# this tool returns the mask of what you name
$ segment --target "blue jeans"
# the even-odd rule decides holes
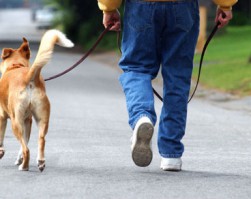
[[[187,113],[187,103],[189,95],[194,53],[199,31],[199,13],[197,0],[181,0],[177,2],[145,2],[142,0],[126,0],[124,18],[124,23],[122,45],[122,56],[119,64],[124,73],[120,77],[120,81],[126,97],[127,107],[129,115],[129,123],[132,129],[134,128],[136,123],[142,116],[146,116],[150,118],[154,125],[156,124],[156,115],[154,107],[154,98],[151,81],[157,76],[160,67],[163,79],[163,105],[160,118],[158,137],[158,145],[160,156],[167,158],[176,158],[181,157],[184,151],[184,146],[181,141],[185,133]]]

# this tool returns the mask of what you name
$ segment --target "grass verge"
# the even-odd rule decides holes
[[[200,83],[204,86],[208,88],[213,88],[222,91],[237,95],[244,96],[251,95],[251,33],[251,26],[245,26],[243,27],[228,27],[226,33],[218,36],[213,39],[208,47],[208,49],[204,58],[204,62],[202,70],[201,81]],[[198,67],[194,68],[193,78],[196,79],[198,74]],[[198,65],[200,57],[200,55],[195,55],[195,65]]]

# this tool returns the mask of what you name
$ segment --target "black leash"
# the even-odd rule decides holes
[[[62,72],[48,78],[44,79],[44,81],[48,81],[54,79],[55,79],[71,71],[72,70],[85,60],[96,48],[103,38],[105,34],[109,31],[110,27],[107,27],[99,36],[95,43],[94,44],[80,59],[74,64],[70,67]]]
[[[200,79],[202,67],[205,53],[210,42],[216,33],[218,29],[218,27],[220,24],[220,22],[217,22],[217,23],[210,34],[207,40],[206,41],[205,45],[204,45],[200,60],[198,75],[195,87],[193,93],[191,95],[190,100],[189,98],[188,103],[191,101],[195,94],[196,90],[197,90]]]
[[[71,71],[72,70],[85,60],[96,48],[103,38],[105,34],[109,31],[110,27],[107,27],[100,35],[92,47],[74,64],[70,67],[64,71],[60,73],[45,79],[44,81],[48,81],[54,79],[55,79]],[[188,103],[191,101],[195,94],[197,90],[200,79],[203,62],[204,56],[208,46],[210,42],[216,33],[220,24],[220,22],[218,22],[210,34],[203,48],[202,54],[200,60],[198,75],[195,87],[193,93],[192,92],[190,99],[189,97]],[[120,31],[118,31],[117,36],[117,43],[120,53],[123,53],[121,52],[120,43]],[[159,100],[163,102],[163,99],[153,87],[153,91]]]
[[[188,101],[188,103],[192,100],[197,90],[199,84],[201,73],[204,57],[205,54],[208,46],[211,41],[216,33],[220,24],[220,22],[217,22],[217,23],[214,27],[212,31],[208,37],[203,48],[200,60],[198,75],[196,82],[196,84],[194,90],[191,95],[191,96]],[[120,46],[120,32],[118,32],[117,41],[118,48],[121,54],[122,54],[122,52]],[[163,97],[161,97],[159,93],[153,88],[153,91],[155,95],[159,100],[163,102]]]
[[[189,97],[188,103],[192,100],[197,90],[199,84],[201,73],[204,57],[205,54],[208,46],[210,42],[216,33],[218,29],[218,27],[220,24],[220,22],[218,22],[214,27],[212,31],[208,37],[204,46],[203,49],[200,60],[198,75],[196,82],[195,88],[194,89],[192,93],[190,99]],[[155,95],[156,95],[159,100],[163,102],[163,99],[153,87],[153,91]]]

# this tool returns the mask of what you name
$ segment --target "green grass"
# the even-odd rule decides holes
[[[210,88],[218,89],[222,91],[242,96],[251,95],[251,64],[249,60],[251,56],[251,26],[247,26],[243,27],[228,27],[226,33],[215,37],[211,42],[205,55],[200,84]],[[192,77],[196,80],[198,72],[198,67],[196,66]],[[200,55],[195,55],[195,64],[198,65]]]

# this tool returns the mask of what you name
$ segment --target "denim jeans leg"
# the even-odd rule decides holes
[[[120,81],[124,91],[126,98],[127,107],[129,116],[129,124],[133,130],[136,124],[136,123],[141,117],[146,116],[151,120],[154,125],[156,122],[156,114],[154,108],[154,98],[151,83],[151,76],[144,74],[132,72],[124,72],[120,77]]]
[[[164,82],[164,100],[160,120],[158,138],[158,142],[159,152],[162,157],[169,158],[177,158],[181,157],[184,151],[184,146],[181,141],[185,133],[187,112],[187,103],[189,95],[191,77],[193,66],[193,60],[194,52],[199,30],[199,23],[198,6],[196,1],[191,1],[178,4],[174,4],[169,12],[167,17],[169,20],[164,35],[168,36],[163,38],[162,65],[162,74]]]
[[[125,72],[120,77],[120,81],[126,97],[127,106],[129,117],[129,123],[132,129],[135,127],[136,123],[140,117],[147,116],[155,125],[156,121],[156,114],[154,108],[154,97],[151,82],[156,76],[160,66],[157,47],[155,39],[156,36],[153,24],[153,20],[155,5],[155,3],[146,2],[137,0],[127,0],[125,6],[122,45],[122,56],[118,66]]]

